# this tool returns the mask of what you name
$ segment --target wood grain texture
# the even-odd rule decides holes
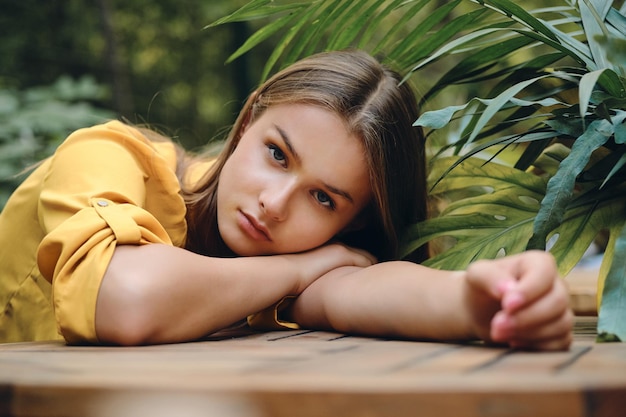
[[[36,417],[41,416],[94,417],[107,416],[183,416],[255,417],[310,416],[402,416],[469,417],[477,416],[588,417],[620,416],[626,405],[626,347],[622,344],[595,344],[595,317],[578,318],[573,346],[568,352],[548,353],[521,352],[499,347],[488,347],[479,343],[453,344],[374,339],[323,332],[299,331],[218,335],[200,342],[144,347],[67,346],[61,343],[29,343],[0,345],[0,416]]]

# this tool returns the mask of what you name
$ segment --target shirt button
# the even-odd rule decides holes
[[[103,200],[99,200],[97,203],[98,206],[102,207],[106,207],[108,206],[108,202]]]

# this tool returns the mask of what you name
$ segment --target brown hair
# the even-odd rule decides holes
[[[228,251],[219,236],[216,217],[216,194],[220,173],[226,161],[237,146],[245,126],[255,120],[271,105],[297,103],[319,106],[340,116],[352,134],[361,139],[368,163],[373,198],[365,213],[366,220],[364,228],[343,234],[337,238],[350,246],[366,249],[380,260],[397,259],[399,235],[408,225],[426,219],[427,207],[424,141],[422,131],[412,125],[418,114],[415,96],[408,84],[401,82],[398,74],[383,66],[375,59],[362,51],[334,51],[311,56],[295,63],[270,78],[251,95],[242,109],[221,152],[211,169],[193,189],[183,190],[188,209],[187,217],[189,228],[186,246],[190,250],[209,255],[227,255]],[[409,256],[410,260],[419,262],[427,257],[427,247],[422,247]]]

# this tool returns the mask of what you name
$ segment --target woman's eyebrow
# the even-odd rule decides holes
[[[292,156],[300,163],[301,159],[299,155],[295,149],[290,139],[288,134],[281,128],[278,125],[274,124],[274,127],[278,132]],[[340,189],[336,187],[324,182],[323,184],[326,189],[332,193],[340,196],[344,198],[350,202],[350,203],[354,204],[354,201],[351,195],[346,191]]]
[[[346,191],[337,188],[329,184],[325,183],[324,182],[324,186],[332,193],[343,197],[351,203],[352,203],[353,205],[354,201],[351,195]]]
[[[301,162],[301,159],[299,155],[293,146],[288,134],[281,128],[278,125],[274,124],[275,129],[276,129],[284,142],[286,147],[288,148],[288,150],[292,155],[298,162]]]

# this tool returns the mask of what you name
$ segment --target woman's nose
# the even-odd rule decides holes
[[[259,203],[264,214],[265,214],[274,221],[282,221],[286,219],[290,202],[294,192],[295,184],[291,181],[283,181],[267,188],[259,195]]]

